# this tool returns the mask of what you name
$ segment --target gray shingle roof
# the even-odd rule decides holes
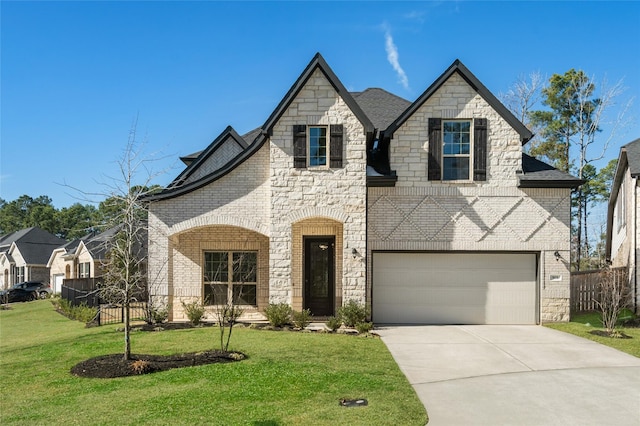
[[[369,88],[361,92],[351,92],[352,96],[377,129],[382,130],[386,128],[406,109],[411,105],[411,102],[384,90],[379,88]]]
[[[38,227],[31,227],[0,237],[0,251],[7,252],[13,243],[15,243],[26,263],[30,265],[46,265],[53,250],[59,247],[67,241],[54,235]]]
[[[621,147],[626,150],[628,164],[631,175],[635,177],[640,175],[640,138],[639,138]]]
[[[575,188],[585,182],[569,174],[561,171],[535,158],[523,153],[522,156],[522,173],[518,175],[520,184],[519,187],[560,187]]]

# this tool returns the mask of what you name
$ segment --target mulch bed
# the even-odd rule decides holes
[[[169,369],[239,361],[246,358],[244,354],[237,352],[214,351],[209,351],[162,356],[163,355],[131,355],[130,360],[125,361],[122,353],[106,355],[92,358],[79,363],[71,369],[71,373],[77,376],[93,378],[113,378],[139,375],[169,370]]]
[[[631,339],[632,337],[622,332],[616,332],[612,335],[607,332],[608,331],[600,330],[593,330],[588,333],[602,337],[614,338],[621,339]]]

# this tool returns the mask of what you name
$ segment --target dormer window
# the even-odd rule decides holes
[[[323,166],[327,166],[327,161],[328,148],[327,143],[327,130],[326,126],[319,127],[309,126],[308,149],[308,167]]]
[[[471,121],[443,121],[443,145],[442,168],[442,180],[470,180],[471,155]]]
[[[343,124],[335,124],[331,125],[293,125],[293,163],[295,168],[337,168],[341,168],[343,163],[342,159],[343,155]]]

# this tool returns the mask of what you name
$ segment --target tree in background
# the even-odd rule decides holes
[[[27,195],[22,195],[18,199],[8,202],[0,198],[0,235],[6,234],[30,227],[38,227],[53,234],[58,234],[59,228],[56,216],[56,211],[52,204],[52,200],[47,196],[42,195],[36,198],[33,198]]]
[[[531,83],[517,82],[504,99],[506,105],[531,128],[535,129],[540,136],[530,143],[529,153],[564,172],[571,173],[587,182],[572,194],[573,217],[576,223],[571,228],[575,236],[572,257],[574,269],[581,269],[582,259],[591,257],[588,230],[589,209],[592,204],[603,201],[601,177],[593,163],[603,158],[610,143],[618,131],[627,124],[625,115],[631,104],[631,99],[622,106],[618,115],[611,120],[607,120],[606,113],[614,105],[616,100],[624,91],[621,81],[610,87],[604,81],[599,91],[593,78],[588,77],[584,72],[572,69],[563,74],[555,74],[551,77],[547,86],[541,89],[542,103],[548,109],[531,111],[539,85],[536,78],[530,76]],[[602,125],[607,125],[610,129],[608,136],[602,136]],[[597,153],[592,153],[595,142],[601,143]]]
[[[94,205],[75,203],[73,205],[60,209],[57,213],[59,230],[58,235],[62,238],[69,240],[77,239],[97,230],[96,225],[96,219],[98,211]]]
[[[8,202],[0,198],[0,236],[23,229],[33,227],[38,227],[64,239],[71,240],[82,237],[94,230],[96,226],[97,210],[93,205],[76,203],[71,206],[58,210],[54,207],[50,198],[44,195],[34,198],[27,195],[22,195],[18,199]]]
[[[516,80],[505,94],[501,93],[499,97],[505,106],[530,130],[535,134],[539,131],[531,120],[530,113],[535,106],[542,100],[542,91],[545,87],[545,79],[539,71],[530,73],[527,77],[522,75]],[[532,139],[528,144],[530,145],[534,143]]]

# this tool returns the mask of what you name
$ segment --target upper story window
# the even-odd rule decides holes
[[[443,138],[442,175],[442,180],[470,180],[471,153],[471,121],[444,121],[442,134]]]
[[[321,167],[337,168],[341,168],[343,164],[343,125],[338,124],[329,126],[311,125],[293,125],[293,163],[295,168]]]
[[[314,127],[310,126],[308,129],[309,130],[308,143],[308,164],[310,167],[317,166],[327,166],[327,161],[328,148],[327,143],[327,127]]]
[[[437,181],[485,181],[487,174],[487,120],[483,118],[476,118],[472,120],[444,120],[440,118],[429,118],[428,123],[429,140],[428,153],[428,180]]]
[[[624,181],[623,181],[618,190],[618,193],[616,201],[615,212],[616,219],[617,231],[619,231],[625,226],[626,216],[625,188]]]

